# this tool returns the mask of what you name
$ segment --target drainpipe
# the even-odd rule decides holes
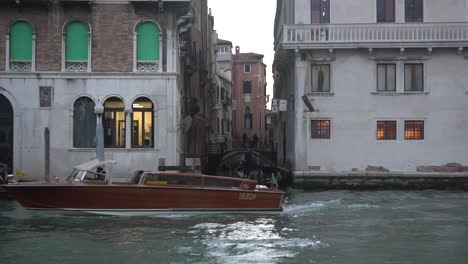
[[[94,110],[97,117],[96,132],[96,140],[97,138],[96,147],[96,158],[100,161],[104,161],[104,132],[103,127],[102,116],[104,112],[104,108],[102,104],[101,105],[100,103],[95,106]]]

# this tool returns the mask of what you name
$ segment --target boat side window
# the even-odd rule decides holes
[[[104,168],[100,167],[98,167],[97,169],[96,167],[96,172],[86,171],[86,172],[83,178],[83,181],[105,181],[106,177],[106,172]]]
[[[174,185],[201,185],[202,183],[201,177],[186,176],[176,175],[159,175],[160,180],[165,181],[169,184]]]
[[[83,181],[95,181],[99,180],[98,177],[99,176],[95,173],[87,171],[83,178]]]
[[[147,174],[145,183],[151,185],[202,185],[202,179],[203,178],[194,176],[176,175],[169,175],[151,174]]]
[[[214,178],[207,178],[209,177],[205,178],[205,185],[209,186],[226,187],[237,187],[239,186],[239,182],[238,181],[234,181],[222,179]]]

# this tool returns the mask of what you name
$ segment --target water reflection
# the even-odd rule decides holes
[[[216,259],[216,263],[279,263],[286,258],[292,258],[299,252],[304,249],[311,249],[321,247],[326,245],[313,237],[313,239],[303,238],[295,238],[291,237],[294,232],[298,231],[297,229],[282,227],[275,218],[270,218],[262,217],[254,220],[240,221],[228,224],[220,223],[208,223],[198,224],[192,227],[189,233],[206,246],[207,255]]]

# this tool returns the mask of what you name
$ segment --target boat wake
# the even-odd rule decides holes
[[[281,263],[284,258],[289,258],[294,257],[300,250],[307,250],[316,249],[327,246],[326,244],[317,239],[302,238],[293,236],[297,230],[288,228],[281,228],[276,219],[270,218],[259,218],[253,221],[241,221],[229,224],[215,223],[208,223],[198,224],[192,227],[189,233],[196,239],[202,242],[207,249],[207,253],[219,263]],[[188,249],[184,248],[185,252]]]

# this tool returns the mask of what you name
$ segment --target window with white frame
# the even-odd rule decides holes
[[[423,92],[424,90],[424,75],[423,64],[419,63],[408,63],[404,65],[404,74],[405,84],[404,88],[405,92]]]
[[[161,56],[160,43],[160,29],[157,24],[151,21],[142,21],[136,28],[137,40],[136,57],[136,70],[140,72],[156,72],[160,70],[160,60]]]
[[[34,53],[33,48],[34,44],[33,29],[31,24],[25,21],[17,21],[11,25],[9,33],[9,66],[10,71],[24,72],[28,72],[33,71],[33,57]]]
[[[76,20],[71,22],[66,26],[65,33],[65,71],[70,72],[86,72],[90,66],[89,64],[90,54],[89,49],[90,45],[90,31],[89,26],[85,23],[81,21]]]
[[[244,72],[246,73],[250,73],[251,71],[251,64],[244,64]]]
[[[396,64],[377,64],[377,91],[380,92],[395,92],[396,90]]]
[[[132,105],[132,131],[131,140],[133,148],[151,148],[154,146],[153,131],[153,103],[148,98],[142,97],[134,101]]]
[[[383,121],[377,121],[377,140],[396,140],[397,138],[397,121],[393,120],[385,120]]]
[[[331,137],[331,131],[330,129],[331,125],[330,120],[311,120],[311,138],[314,139],[330,139]]]
[[[320,65],[312,65],[312,77],[311,90],[313,93],[316,92],[330,92],[330,65],[328,64],[322,64]]]
[[[125,106],[122,100],[116,97],[111,97],[105,101],[104,106],[104,121],[103,119],[104,127],[104,143],[106,148],[125,148],[125,136],[126,126],[125,111],[124,113]]]
[[[422,120],[405,120],[404,125],[404,130],[405,140],[424,140],[425,136],[424,125],[424,121]]]

